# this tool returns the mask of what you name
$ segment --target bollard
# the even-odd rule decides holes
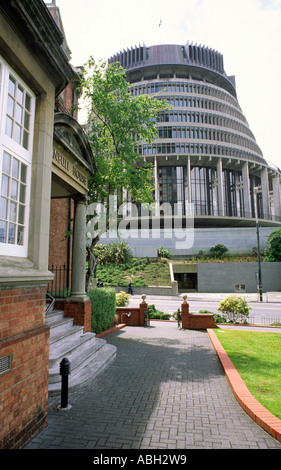
[[[177,314],[178,329],[179,327],[180,329],[181,317],[181,313],[180,309],[178,309]]]
[[[68,403],[68,376],[70,375],[71,369],[71,365],[68,359],[66,358],[65,358],[61,361],[60,366],[60,374],[62,377],[61,398],[61,402],[60,409],[67,409],[69,408]]]

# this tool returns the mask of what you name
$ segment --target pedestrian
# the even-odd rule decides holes
[[[128,293],[132,295],[133,295],[132,283],[130,280],[128,288]]]

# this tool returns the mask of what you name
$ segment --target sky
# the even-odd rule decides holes
[[[129,0],[56,0],[56,4],[60,9],[67,42],[72,54],[71,63],[75,66],[84,65],[92,55],[96,61],[105,60],[124,49],[140,45],[174,44],[185,45],[187,42],[209,47],[223,54],[225,71],[228,76],[235,75],[237,94],[239,103],[265,159],[281,168],[281,147],[278,142],[281,132],[281,0],[143,0],[136,2]]]

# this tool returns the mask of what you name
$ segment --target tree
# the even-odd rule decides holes
[[[271,233],[267,239],[266,246],[264,254],[265,254],[265,259],[266,261],[275,262],[280,262],[281,260],[281,228],[275,230]]]
[[[86,277],[86,284],[87,290],[96,263],[93,249],[104,231],[108,230],[110,218],[110,197],[115,196],[117,208],[122,199],[121,193],[123,189],[128,190],[131,200],[135,202],[148,203],[154,203],[152,195],[154,187],[153,178],[153,169],[151,165],[145,164],[138,150],[138,142],[144,142],[151,143],[157,136],[156,116],[158,112],[169,108],[165,100],[161,100],[156,96],[141,95],[134,98],[130,91],[130,85],[126,79],[126,72],[118,63],[110,64],[103,62],[97,64],[91,56],[85,67],[81,80],[81,86],[88,108],[87,135],[93,152],[95,173],[89,180],[89,206],[94,206],[93,210],[88,212],[88,224],[91,228],[92,236],[91,243],[87,245],[87,253],[88,269]],[[102,206],[104,211],[103,224],[96,229],[95,219],[97,214],[99,202]]]

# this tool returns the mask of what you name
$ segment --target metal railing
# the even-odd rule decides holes
[[[52,296],[56,298],[65,298],[69,296],[71,292],[71,270],[68,265],[64,264],[59,266],[53,264],[49,269],[54,275],[54,280],[49,283],[47,291]]]

